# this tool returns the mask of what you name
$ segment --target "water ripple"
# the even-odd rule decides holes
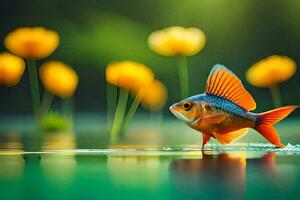
[[[179,146],[153,146],[153,147],[138,145],[122,145],[122,147],[118,146],[112,146],[108,148],[90,149],[67,149],[49,150],[45,149],[39,152],[21,152],[24,154],[67,154],[71,153],[83,155],[83,154],[94,155],[116,155],[120,154],[125,155],[162,155],[189,155],[194,154],[196,155],[201,154],[201,145]],[[254,143],[246,144],[240,143],[242,144],[228,145],[224,145],[210,144],[205,147],[204,152],[213,152],[217,153],[226,152],[256,152],[260,153],[275,152],[279,155],[300,155],[300,145],[298,144],[295,145],[289,144],[284,148],[277,148],[270,144],[260,143]],[[1,150],[0,153],[1,156]]]

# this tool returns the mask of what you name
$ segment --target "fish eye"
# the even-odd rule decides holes
[[[192,102],[185,102],[183,105],[183,107],[185,111],[189,111],[192,107],[193,106]]]

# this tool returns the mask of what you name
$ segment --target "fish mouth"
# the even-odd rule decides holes
[[[173,110],[175,110],[175,105],[171,105],[169,108],[169,109],[173,114]]]
[[[176,103],[174,104],[173,105],[169,107],[170,112],[177,118],[182,121],[192,126],[193,126],[199,123],[202,119],[204,115],[204,114],[202,111],[201,115],[199,115],[196,119],[192,120],[189,119],[179,111],[177,106]]]
[[[171,113],[173,113],[177,118],[176,113],[180,112],[176,109],[178,108],[174,105],[176,104],[174,104],[170,106],[169,109]]]
[[[171,106],[170,105],[169,109],[175,116],[177,118],[180,120],[181,120],[187,123],[191,122],[190,120],[179,111],[178,110],[175,104]]]

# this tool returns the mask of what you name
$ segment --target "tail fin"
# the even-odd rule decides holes
[[[284,107],[283,107],[266,112],[259,114],[259,116],[256,122],[256,126],[255,129],[271,143],[277,146],[278,147],[284,147],[284,146],[281,142],[276,130],[273,126],[276,123],[283,119],[300,106],[286,106]]]

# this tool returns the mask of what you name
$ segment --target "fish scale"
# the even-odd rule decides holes
[[[243,123],[251,126],[256,123],[255,122],[257,118],[255,114],[247,112],[244,109],[233,103],[224,98],[212,95],[202,94],[203,98],[203,100],[208,102],[220,112],[226,113],[230,117],[226,117],[226,119],[222,122],[224,126],[228,127]]]
[[[257,119],[257,115],[254,113],[248,112],[234,103],[231,102],[224,98],[212,95],[202,94],[196,96],[199,101],[204,101],[206,102],[213,107],[214,107],[218,110],[222,111],[229,114],[233,117],[236,118],[249,119],[254,121]]]

